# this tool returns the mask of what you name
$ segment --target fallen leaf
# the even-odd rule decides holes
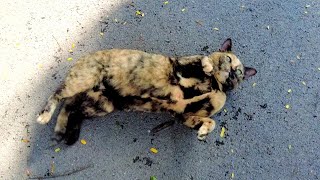
[[[292,89],[288,89],[288,91],[286,92],[291,93],[292,91]]]
[[[182,11],[183,12],[187,9],[184,8],[180,10]]]
[[[150,148],[150,151],[155,154],[159,153],[157,152],[159,151],[155,148]]]
[[[252,86],[253,87],[255,87],[257,83],[253,83]]]
[[[225,137],[225,131],[226,131],[225,127],[222,127],[220,135],[221,138]]]
[[[50,174],[53,175],[55,171],[55,165],[54,161],[52,161],[51,166]]]
[[[25,143],[29,143],[30,141],[27,139],[21,139],[21,141]]]
[[[99,33],[101,37],[102,36],[105,34],[102,32]]]
[[[213,28],[213,30],[218,31],[219,31],[219,28],[215,28],[217,27]]]
[[[266,28],[267,28],[268,31],[270,28],[269,24]]]
[[[228,112],[227,109],[222,110],[226,113]]]
[[[306,86],[306,82],[304,81],[302,81],[302,84]]]
[[[66,59],[69,61],[72,61],[73,59],[74,58],[70,57]]]
[[[59,148],[57,148],[54,150],[56,153],[61,151],[61,149]]]
[[[290,109],[292,107],[288,104],[286,104],[285,107],[286,109]]]
[[[311,5],[306,5],[305,8],[307,8],[311,7]]]
[[[232,171],[231,176],[232,180],[235,176],[235,175]]]
[[[71,49],[68,50],[70,53],[74,51]]]
[[[289,150],[292,149],[292,145],[289,144],[288,147]]]
[[[154,176],[152,176],[151,175],[150,180],[156,180],[158,179]]]
[[[234,151],[235,150],[231,149],[231,153],[234,153]]]
[[[301,55],[300,54],[295,57],[299,60],[300,58],[301,60]]]
[[[166,6],[169,2],[170,1],[165,1],[164,3]]]
[[[38,68],[41,69],[43,68],[43,64],[39,63],[41,64],[38,64]]]
[[[144,17],[144,13],[142,11],[138,10],[136,12],[136,16],[139,16]]]
[[[320,67],[318,69],[320,72]]]
[[[75,44],[73,43],[71,47],[74,49],[75,48]]]
[[[86,145],[87,144],[86,140],[82,139],[80,140],[81,144]]]

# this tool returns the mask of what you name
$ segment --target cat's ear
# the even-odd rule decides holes
[[[244,79],[248,79],[249,77],[254,76],[257,72],[257,70],[253,68],[249,67],[245,67],[244,69],[245,69],[244,75]]]
[[[218,50],[221,52],[231,51],[232,47],[232,41],[229,37],[227,40],[225,40],[223,44],[222,44],[220,49]]]

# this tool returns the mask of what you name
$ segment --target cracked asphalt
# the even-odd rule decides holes
[[[208,1],[203,0],[159,1],[140,1],[114,0],[106,1],[90,0],[79,2],[56,0],[39,2],[10,0],[3,0],[0,9],[0,127],[1,131],[0,138],[0,179],[15,179],[40,178],[63,175],[56,179],[149,179],[151,175],[161,179],[267,179],[320,179],[320,107],[319,102],[320,72],[319,37],[320,19],[320,2],[312,0],[290,0],[278,1],[274,0]],[[93,51],[109,48],[128,48],[171,55],[207,54],[218,49],[221,43],[228,37],[233,38],[233,50],[245,65],[255,67],[258,71],[255,77],[243,83],[239,89],[229,93],[225,109],[213,117],[217,123],[217,127],[204,143],[196,140],[196,132],[178,123],[152,137],[148,131],[160,123],[173,118],[167,114],[155,114],[136,112],[117,112],[104,117],[84,121],[80,137],[88,142],[85,146],[79,142],[72,146],[54,144],[52,140],[54,120],[44,127],[36,123],[36,116],[45,104],[47,99],[63,80],[67,71],[80,56]],[[226,136],[221,139],[220,134],[222,126],[226,128]],[[158,150],[157,154],[150,152],[151,146]],[[145,16],[136,15],[138,11]],[[58,147],[61,151],[55,152]]]

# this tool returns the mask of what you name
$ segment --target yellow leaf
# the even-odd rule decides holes
[[[169,2],[170,1],[165,1],[164,3],[166,6]]]
[[[68,50],[70,53],[74,51],[71,49]]]
[[[253,87],[255,87],[257,83],[253,83],[252,86]]]
[[[82,139],[80,140],[81,144],[86,145],[87,144],[86,140]]]
[[[53,150],[57,153],[58,152],[62,149],[58,148],[55,148],[57,149]]]
[[[43,64],[38,64],[38,68],[41,69],[43,68]]]
[[[218,31],[219,31],[219,28],[215,28],[217,27],[213,28],[213,30]]]
[[[232,171],[231,176],[232,180],[235,176],[235,175]]]
[[[72,47],[73,48],[75,48],[75,44],[73,42]]]
[[[302,81],[302,84],[306,86],[306,82],[304,81]]]
[[[142,16],[143,18],[144,14],[142,11],[138,10],[136,12],[136,16]]]
[[[184,8],[180,10],[182,11],[183,12],[187,9]]]
[[[51,164],[51,172],[50,170],[51,175],[54,174],[55,170],[55,165],[54,160]]]
[[[288,104],[286,104],[285,107],[286,109],[290,109],[292,107]]]
[[[69,61],[72,61],[73,59],[74,58],[70,57],[66,59]]]
[[[99,33],[101,37],[102,36],[105,34],[102,32]]]
[[[29,143],[30,141],[27,139],[22,139],[21,141],[25,143]]]
[[[150,148],[150,151],[153,153],[157,154],[158,152],[159,151],[155,148]]]
[[[222,127],[220,135],[221,138],[225,137],[225,131],[226,131],[225,127]]]
[[[222,110],[226,113],[228,112],[227,109]]]
[[[291,93],[292,91],[292,89],[288,89],[288,91],[286,92]]]

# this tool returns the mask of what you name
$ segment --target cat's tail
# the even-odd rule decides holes
[[[60,100],[60,99],[57,93],[56,93],[51,96],[50,96],[44,109],[42,110],[37,119],[37,122],[41,124],[47,124],[50,120],[51,119],[54,112]]]

